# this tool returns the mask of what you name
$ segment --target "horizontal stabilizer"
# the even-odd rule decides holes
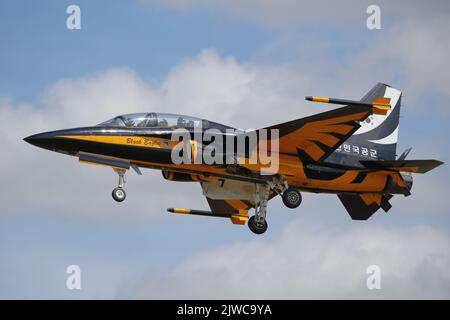
[[[425,173],[443,164],[443,162],[436,160],[403,160],[383,161],[379,161],[365,160],[360,162],[364,167],[370,169],[395,171],[417,173]]]

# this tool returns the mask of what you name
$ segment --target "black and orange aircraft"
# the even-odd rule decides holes
[[[141,175],[139,167],[161,170],[164,178],[171,181],[199,182],[212,211],[204,211],[180,208],[169,208],[168,212],[230,218],[234,224],[245,224],[248,220],[248,226],[254,233],[261,234],[267,230],[266,211],[268,201],[276,195],[281,195],[284,204],[290,208],[297,208],[303,200],[299,191],[336,194],[352,218],[356,220],[366,220],[380,208],[387,212],[392,207],[388,200],[395,195],[409,196],[413,180],[411,173],[424,173],[443,163],[436,160],[406,160],[410,148],[397,158],[396,149],[401,99],[401,92],[387,85],[379,83],[359,101],[314,97],[305,97],[309,101],[346,105],[341,108],[264,128],[270,131],[276,130],[277,135],[261,135],[263,129],[245,132],[211,121],[180,115],[154,113],[121,115],[95,126],[40,133],[23,139],[31,144],[54,151],[78,157],[81,162],[110,166],[119,174],[119,183],[112,193],[114,199],[120,203],[126,196],[123,186],[125,172],[131,168]],[[180,140],[173,140],[173,134],[181,129],[188,132],[191,155],[207,150],[213,141],[233,141],[250,134],[257,134],[256,146],[245,140],[243,151],[236,147],[223,151],[220,156],[227,160],[221,163],[207,163],[203,160],[180,163],[173,161],[174,151],[180,152]],[[265,149],[273,159],[277,159],[276,170],[259,160],[255,162],[246,161],[256,152]],[[214,139],[195,139],[200,127],[200,136],[208,130],[213,131]],[[248,211],[255,208],[255,214],[249,218]],[[278,148],[272,147],[275,141]]]

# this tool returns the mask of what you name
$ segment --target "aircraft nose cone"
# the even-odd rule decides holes
[[[51,149],[54,147],[53,144],[55,136],[53,133],[49,132],[47,133],[41,133],[29,136],[23,139],[25,141],[35,146],[47,149]]]
[[[39,141],[42,140],[42,134],[36,134],[27,137],[23,139],[24,141],[33,145],[39,146]]]

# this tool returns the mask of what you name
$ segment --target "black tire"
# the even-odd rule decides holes
[[[293,188],[289,188],[283,192],[282,197],[283,202],[285,206],[292,209],[296,208],[300,205],[302,201],[302,197],[299,191]]]
[[[115,201],[120,202],[124,201],[126,197],[125,189],[118,187],[112,191],[112,196]]]
[[[255,216],[253,216],[249,218],[248,222],[248,226],[251,231],[256,234],[262,234],[267,230],[268,226],[266,219],[262,224],[260,223],[256,223],[255,218]]]

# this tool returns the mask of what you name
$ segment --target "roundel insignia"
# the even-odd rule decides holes
[[[364,124],[369,125],[374,125],[374,120],[372,115],[368,117],[363,121]]]

